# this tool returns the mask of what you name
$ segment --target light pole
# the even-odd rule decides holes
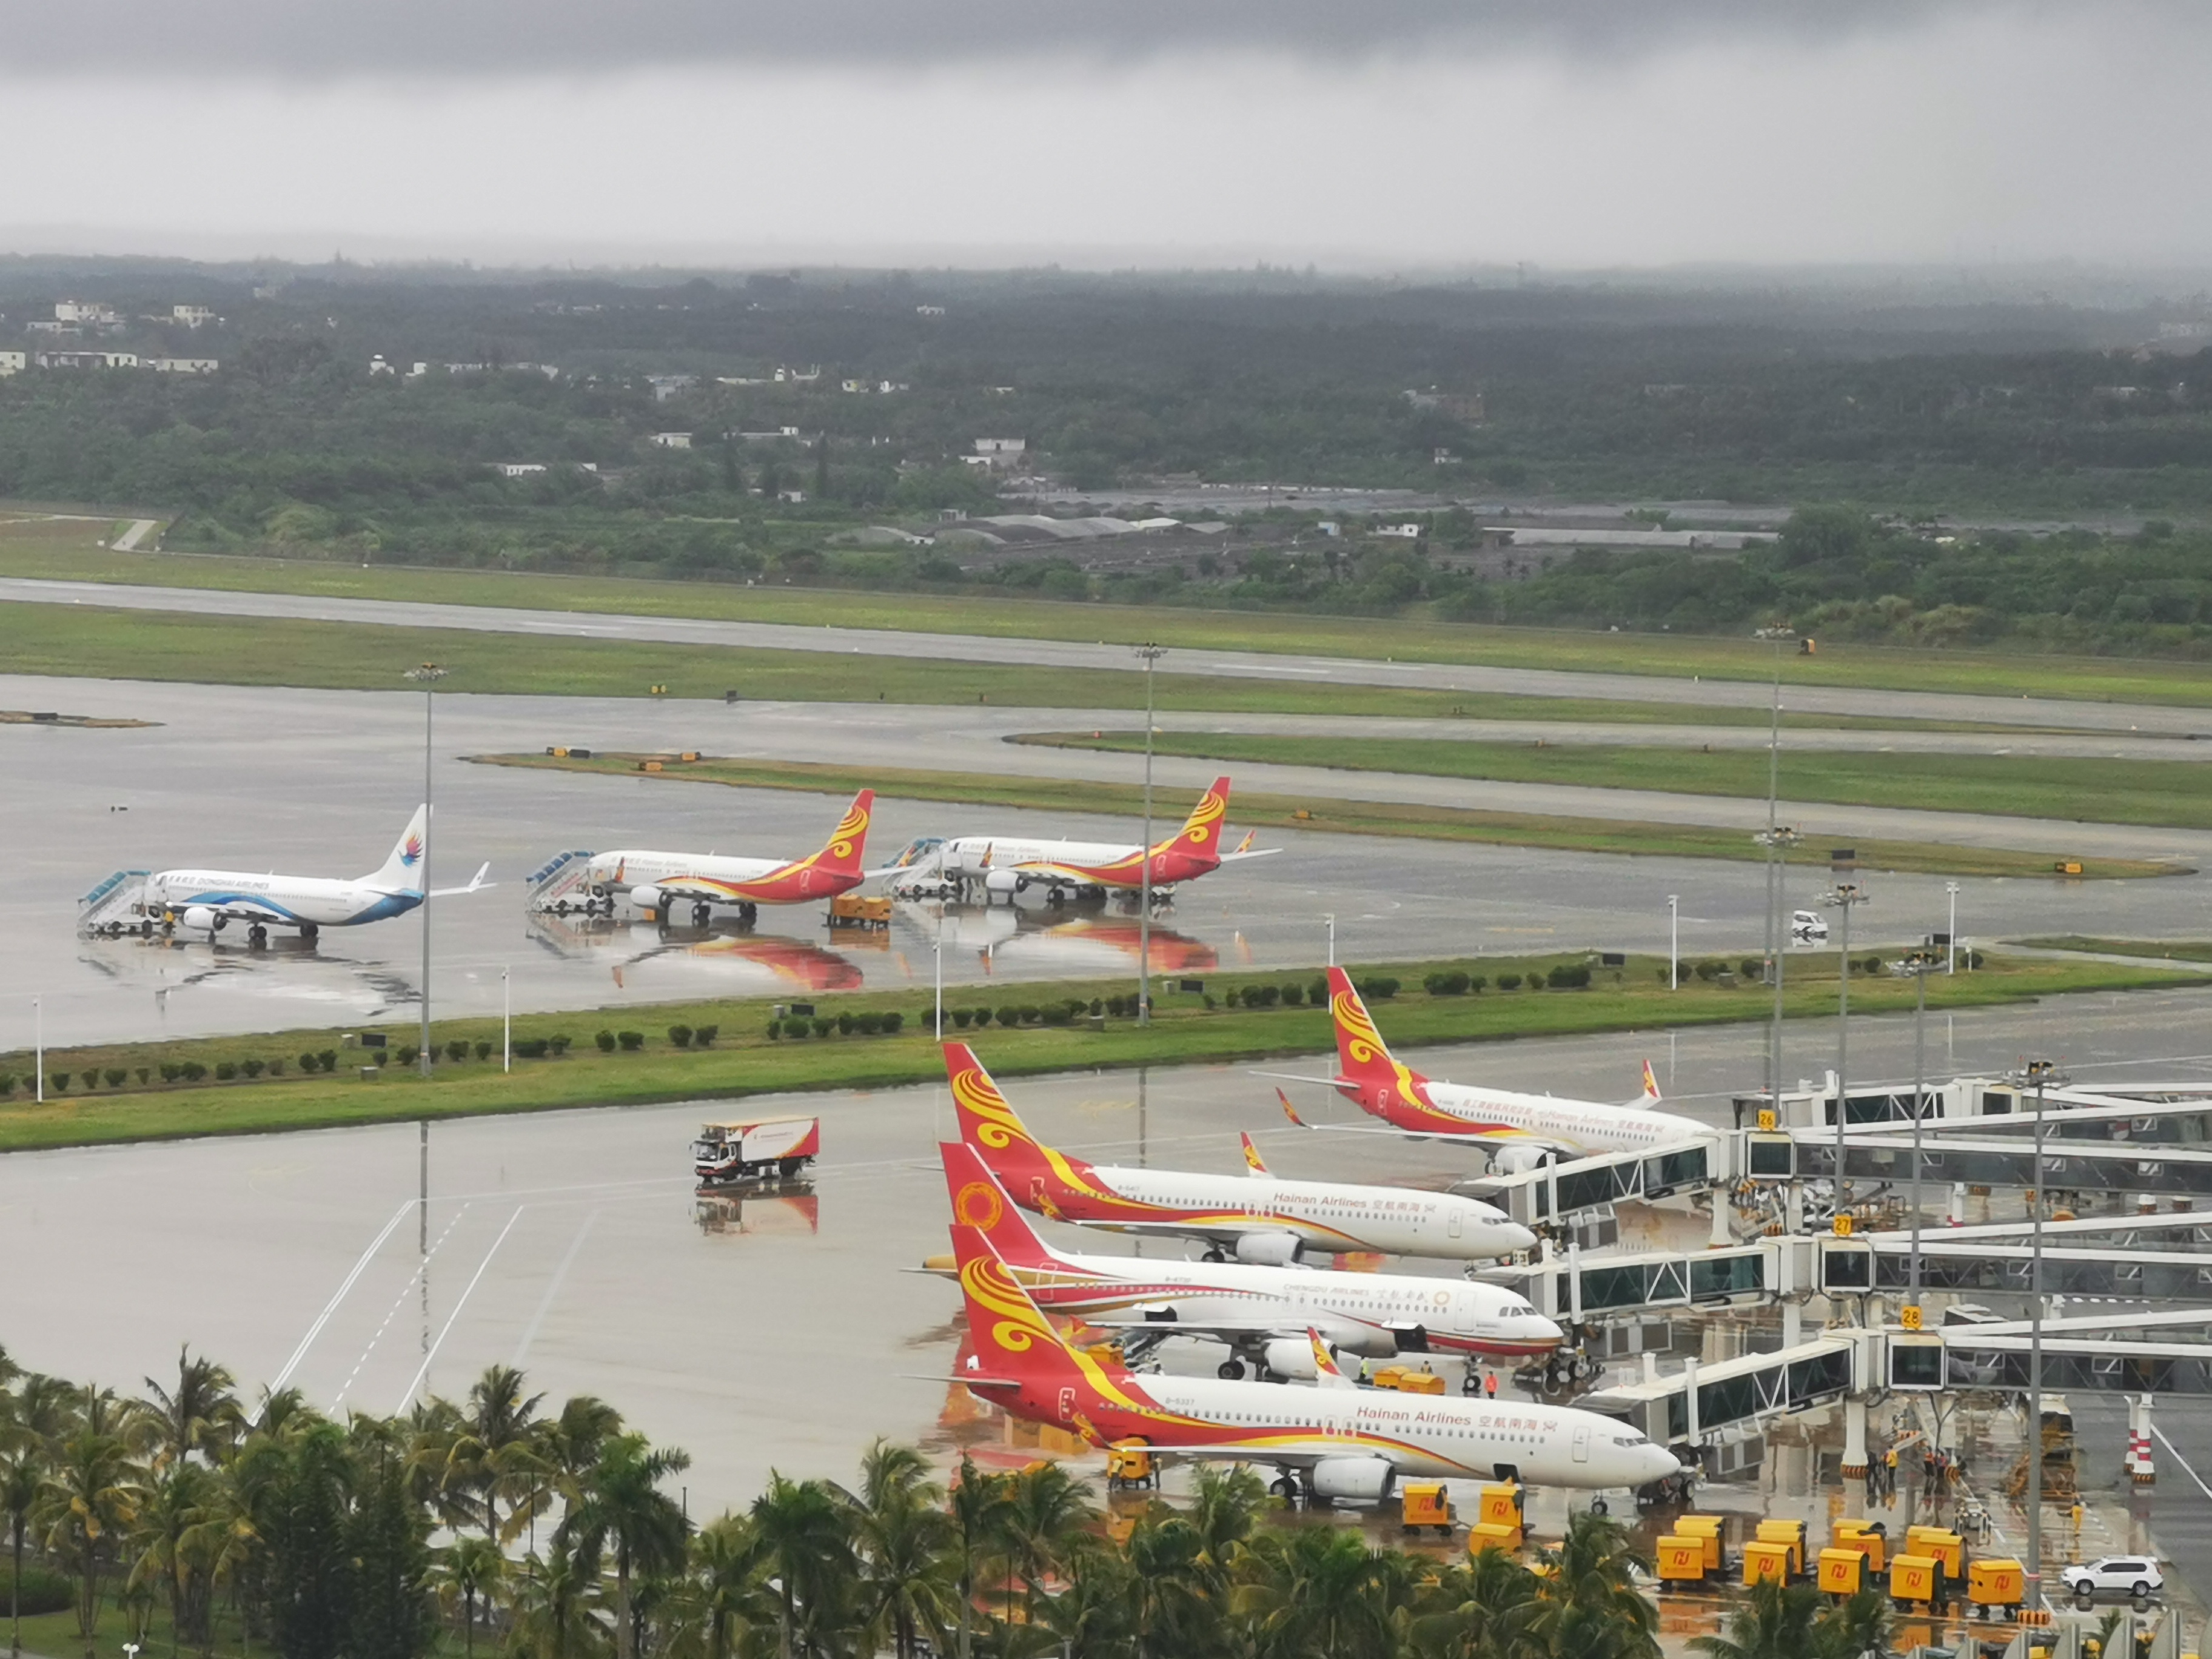
[[[1679,988],[1679,895],[1670,894],[1668,898],[1669,911],[1669,988],[1672,992]]]
[[[1911,1184],[1911,1235],[1908,1306],[1918,1309],[1922,1285],[1921,1214],[1923,1160],[1922,1139],[1924,1109],[1924,1026],[1926,977],[1936,964],[1931,952],[1915,951],[1909,953],[1893,967],[1893,972],[1911,975],[1916,982],[1915,1057],[1913,1092],[1911,1098],[1912,1145]]]
[[[501,974],[502,994],[502,1073],[511,1073],[512,1047],[511,1027],[511,989],[510,969],[506,966],[502,966]]]
[[[2042,1623],[2041,1557],[2041,1516],[2043,1491],[2042,1366],[2044,1214],[2047,1206],[2045,1189],[2045,1091],[2048,1084],[2065,1081],[2057,1076],[2055,1063],[2048,1060],[2029,1061],[2015,1080],[2032,1085],[2035,1092],[2035,1109],[2030,1294],[2030,1337],[2025,1610],[2029,1622]]]
[[[1152,854],[1152,777],[1154,747],[1154,667],[1167,648],[1149,641],[1134,648],[1134,654],[1145,664],[1146,705],[1143,841],[1140,867],[1139,947],[1139,993],[1137,1019],[1139,1025],[1150,1024],[1150,975],[1149,928]]]
[[[934,1039],[941,1043],[943,1040],[944,1010],[943,1006],[943,941],[945,911],[945,902],[940,896],[936,921],[936,936],[933,945],[934,969]]]
[[[1331,913],[1324,915],[1328,935],[1327,955],[1327,965],[1333,968],[1335,964],[1335,915]]]
[[[1850,918],[1854,907],[1868,901],[1863,889],[1852,883],[1838,883],[1825,902],[1840,910],[1839,1004],[1837,1069],[1834,1215],[1840,1218],[1844,1212],[1850,1184],[1845,1173],[1845,1151],[1848,1110],[1847,1042],[1850,975],[1851,970]]]
[[[1783,1020],[1786,945],[1789,935],[1783,915],[1786,902],[1786,861],[1788,851],[1801,841],[1800,832],[1792,827],[1775,825],[1755,839],[1765,848],[1768,864],[1770,916],[1768,969],[1773,994],[1768,1059],[1770,1098],[1778,1110],[1783,1068]]]
[[[435,664],[425,663],[404,672],[404,677],[422,685],[425,694],[425,729],[423,802],[425,811],[423,845],[417,877],[421,890],[422,950],[421,1012],[418,1060],[420,1073],[426,1080],[434,1074],[430,1039],[431,1003],[431,930],[430,902],[432,765],[433,712],[434,685],[447,672]]]
[[[1945,955],[1947,975],[1955,974],[1956,960],[1956,919],[1958,898],[1960,889],[1959,882],[1952,880],[1945,883],[1948,901],[1949,911]]]
[[[34,997],[33,1000],[34,1013],[34,1083],[37,1103],[43,1103],[43,1093],[45,1072],[43,1060],[43,1017],[41,999]]]

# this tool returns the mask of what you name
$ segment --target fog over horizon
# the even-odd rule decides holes
[[[2172,0],[2077,7],[2004,0],[1633,5],[1620,0],[1392,0],[1357,10],[1300,0],[1097,8],[1053,3],[1016,15],[882,0],[837,0],[809,8],[643,0],[616,15],[566,0],[437,9],[426,1],[101,0],[66,10],[5,0],[0,43],[0,146],[42,163],[17,169],[0,210],[0,252],[471,260],[481,264],[736,266],[771,263],[1194,268],[1276,261],[1357,272],[1537,264],[1583,270],[1907,265],[1979,269],[2063,261],[2109,269],[2212,267],[2212,204],[2198,184],[2212,114],[2200,92],[2212,17]]]

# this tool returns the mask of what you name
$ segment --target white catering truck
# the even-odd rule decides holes
[[[812,1164],[819,1152],[819,1121],[813,1117],[789,1117],[749,1122],[707,1122],[691,1148],[696,1176],[703,1184],[714,1185],[771,1177],[789,1178]]]

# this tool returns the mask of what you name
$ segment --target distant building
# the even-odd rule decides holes
[[[698,383],[698,376],[690,374],[652,374],[646,377],[656,401],[666,401],[694,388]]]
[[[96,326],[113,326],[120,320],[112,307],[102,303],[73,300],[57,302],[53,308],[55,321],[61,324]]]
[[[162,356],[143,359],[143,366],[164,373],[190,374],[212,374],[219,370],[219,359],[209,358]]]
[[[1486,418],[1483,399],[1480,393],[1454,393],[1442,392],[1432,386],[1425,390],[1407,390],[1401,394],[1413,408],[1419,411],[1439,413],[1468,425],[1480,425]]]
[[[648,441],[653,446],[669,449],[687,450],[691,449],[693,434],[687,432],[666,432],[652,434]]]
[[[1026,440],[1019,438],[978,438],[973,441],[975,455],[962,458],[973,465],[998,469],[1012,467],[1022,463],[1026,451]]]
[[[779,366],[774,372],[774,379],[776,383],[811,384],[819,380],[822,372],[818,365],[804,371]]]
[[[546,473],[548,465],[543,463],[489,463],[492,469],[503,477],[516,478]]]
[[[759,442],[785,441],[807,441],[796,425],[786,425],[772,430],[744,430],[725,433],[725,438],[732,441],[748,442]]]
[[[0,350],[0,377],[12,375],[21,372],[27,367],[27,354],[21,351],[8,350]]]
[[[927,318],[941,318],[946,315],[945,307],[924,304],[916,306],[915,310],[918,316]]]
[[[49,336],[58,338],[80,338],[83,331],[82,325],[73,322],[65,322],[52,319],[34,319],[27,323],[26,331],[31,334]]]
[[[203,326],[213,325],[219,320],[210,307],[197,305],[178,304],[172,307],[171,323],[196,330]]]
[[[799,489],[781,489],[777,491],[778,501],[793,504],[803,504],[806,499],[805,491]]]
[[[138,367],[139,360],[135,353],[95,349],[57,349],[36,352],[33,360],[38,368],[53,369],[93,369]]]
[[[1374,526],[1370,533],[1376,537],[1418,541],[1423,533],[1422,526],[1417,522],[1409,522]]]
[[[368,372],[372,375],[392,375],[397,374],[394,366],[379,354],[371,358]]]

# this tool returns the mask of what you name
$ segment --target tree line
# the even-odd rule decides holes
[[[0,1504],[8,1530],[12,1651],[20,1654],[25,1605],[58,1583],[88,1659],[112,1626],[157,1656],[274,1653],[280,1659],[416,1659],[484,1650],[508,1659],[1659,1659],[1656,1609],[1637,1583],[1646,1568],[1619,1522],[1585,1513],[1533,1565],[1494,1550],[1454,1560],[1371,1546],[1357,1528],[1290,1519],[1249,1469],[1201,1468],[1188,1502],[1109,1516],[1080,1480],[1051,1461],[999,1473],[963,1458],[948,1489],[915,1447],[877,1441],[852,1485],[775,1475],[751,1504],[696,1525],[666,1486],[689,1457],[649,1442],[603,1401],[576,1395],[554,1408],[512,1367],[489,1368],[459,1402],[428,1397],[398,1417],[325,1416],[292,1389],[267,1390],[249,1407],[223,1367],[185,1350],[172,1381],[147,1380],[141,1397],[0,1366]],[[1885,1650],[1887,1607],[1872,1592],[1830,1608],[1808,1589],[1762,1586],[1703,1651],[1712,1659],[1861,1659]]]

